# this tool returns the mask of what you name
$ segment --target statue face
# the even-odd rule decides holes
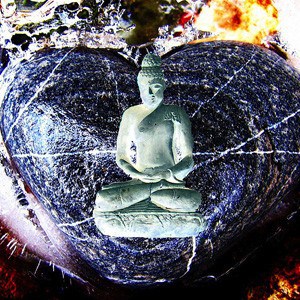
[[[163,93],[165,89],[165,84],[163,79],[155,79],[151,80],[140,80],[138,83],[140,91],[140,95],[143,102],[146,106],[153,109],[160,105],[163,99]]]

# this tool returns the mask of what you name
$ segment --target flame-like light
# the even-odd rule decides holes
[[[296,263],[294,267],[289,270],[284,270],[284,272],[276,274],[271,278],[270,284],[273,291],[273,292],[268,298],[268,300],[287,299],[295,299],[300,298],[300,285],[299,281],[300,275],[300,262]]]
[[[206,31],[213,33],[218,40],[233,40],[258,44],[262,44],[265,37],[276,32],[279,23],[277,10],[272,3],[272,0],[211,0],[208,4],[203,7],[199,15],[195,17],[195,25],[199,30]]]
[[[247,299],[250,300],[262,299],[271,300],[279,300],[300,299],[300,262],[294,257],[287,257],[285,260],[285,267],[276,268],[273,273],[266,281],[264,285],[254,287],[248,291]]]

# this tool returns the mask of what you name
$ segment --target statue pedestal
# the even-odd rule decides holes
[[[158,207],[147,200],[146,200],[128,208],[110,212],[101,212],[94,209],[94,215],[96,226],[103,234],[118,237],[132,237],[155,238],[181,238],[195,236],[205,229],[205,222],[200,213],[194,212],[171,212]]]

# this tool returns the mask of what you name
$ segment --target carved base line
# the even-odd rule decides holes
[[[155,238],[182,238],[196,236],[205,229],[206,223],[203,217],[198,213],[147,212],[136,212],[118,213],[100,212],[94,211],[94,215],[96,226],[103,234],[118,237],[132,237]]]

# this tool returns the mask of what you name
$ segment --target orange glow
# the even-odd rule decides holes
[[[286,261],[286,266],[282,269],[276,268],[273,275],[268,279],[266,285],[253,288],[248,292],[247,299],[250,300],[262,299],[271,300],[281,300],[300,299],[300,262],[295,260],[293,257],[289,257]]]
[[[254,43],[257,44],[262,44],[265,37],[276,32],[278,25],[278,14],[276,9],[273,5],[271,0],[211,0],[207,5],[203,7],[199,15],[195,17],[195,25],[199,30],[211,32],[215,35],[217,40],[231,40]]]
[[[287,299],[299,299],[300,297],[300,284],[299,280],[300,274],[300,263],[297,263],[294,269],[292,270],[286,271],[282,273],[284,274],[277,274],[272,277],[270,283],[273,290],[273,292],[268,298],[268,300]]]

